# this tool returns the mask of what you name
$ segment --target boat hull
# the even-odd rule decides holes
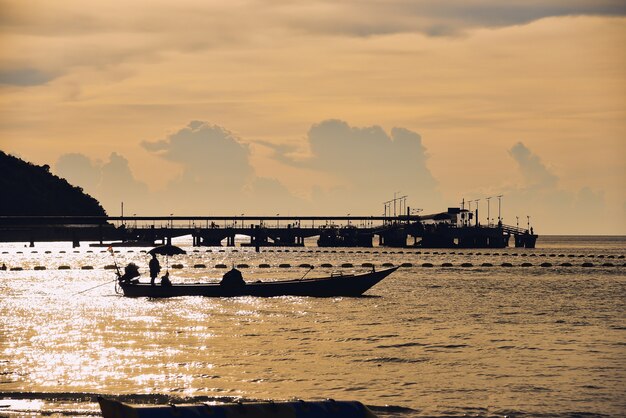
[[[215,405],[202,404],[196,405],[176,405],[172,404],[160,406],[132,405],[100,397],[98,401],[104,418],[168,418],[229,417],[264,418],[268,417],[319,418],[376,418],[375,414],[363,404],[357,401],[337,401],[331,400],[307,402],[301,401],[283,402],[279,401],[275,402],[271,401]]]
[[[242,286],[232,287],[223,286],[217,283],[174,284],[170,286],[152,285],[143,283],[127,284],[119,284],[125,297],[142,297],[161,298],[185,296],[225,297],[248,296],[269,297],[286,296],[334,297],[339,296],[359,296],[395,271],[398,267],[356,275],[339,275],[321,278],[281,281],[251,282]]]

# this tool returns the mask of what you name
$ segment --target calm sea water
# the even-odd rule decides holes
[[[22,244],[0,244],[0,262],[18,270],[0,271],[0,416],[34,414],[85,416],[98,415],[94,394],[118,396],[132,402],[221,402],[235,400],[345,399],[362,401],[381,416],[413,417],[432,416],[626,416],[626,237],[554,237],[540,237],[537,249],[470,250],[362,249],[266,249],[257,255],[250,249],[191,248],[189,240],[178,241],[189,253],[168,260],[185,268],[171,270],[173,281],[195,281],[220,276],[225,272],[215,264],[248,264],[242,270],[246,279],[301,277],[307,270],[297,266],[306,263],[316,266],[307,278],[335,271],[366,271],[362,263],[408,264],[368,292],[366,297],[320,299],[299,297],[218,299],[191,297],[157,300],[124,298],[115,293],[112,272],[103,268],[113,262],[113,256],[99,248],[73,248],[67,243],[49,243],[26,249]],[[134,260],[146,273],[148,257],[138,248],[118,248],[114,256],[120,266]],[[291,268],[277,267],[286,262]],[[354,268],[340,266],[351,262]]]

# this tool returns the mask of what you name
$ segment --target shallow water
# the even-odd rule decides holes
[[[577,416],[581,414],[616,416],[626,415],[626,237],[540,237],[537,249],[464,250],[271,248],[258,254],[246,248],[192,248],[186,239],[179,242],[189,253],[169,260],[185,268],[170,269],[174,281],[192,281],[221,276],[226,270],[213,267],[218,264],[248,264],[242,270],[246,279],[300,277],[308,270],[299,264],[317,266],[307,277],[321,276],[331,271],[366,271],[362,264],[408,264],[368,292],[366,297],[321,299],[297,297],[216,299],[191,297],[157,300],[124,298],[115,294],[112,271],[103,269],[115,259],[101,248],[73,248],[67,243],[37,244],[36,248],[24,248],[22,244],[0,244],[0,262],[23,271],[0,271],[0,315],[0,414],[47,413],[84,416],[98,414],[94,394],[119,395],[133,402],[164,402],[168,401],[217,402],[233,400],[343,399],[360,400],[381,416]],[[148,259],[139,248],[118,248],[114,256],[119,266],[134,260],[145,273]],[[350,262],[356,267],[339,267]],[[334,267],[319,268],[326,262]],[[293,267],[277,267],[284,262]]]

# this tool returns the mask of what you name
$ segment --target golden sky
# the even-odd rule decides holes
[[[0,149],[38,164],[50,164],[55,172],[99,199],[111,215],[119,215],[119,202],[124,200],[128,213],[150,214],[383,214],[383,203],[397,192],[408,195],[408,205],[433,214],[463,200],[480,200],[481,219],[486,222],[486,197],[503,194],[503,222],[515,225],[515,217],[530,217],[538,233],[626,234],[626,6],[623,1],[374,0],[358,1],[166,1],[0,0]],[[491,217],[497,217],[497,203],[491,199]]]

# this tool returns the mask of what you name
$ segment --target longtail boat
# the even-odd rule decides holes
[[[124,296],[131,297],[139,297],[162,298],[184,296],[226,297],[249,296],[267,297],[288,296],[333,297],[341,296],[354,297],[359,296],[399,268],[394,267],[388,269],[360,274],[331,274],[331,276],[317,278],[267,281],[244,282],[226,283],[223,278],[222,283],[170,283],[168,279],[166,283],[153,285],[132,280],[119,280],[118,284]]]
[[[214,405],[203,404],[195,405],[165,405],[161,406],[155,405],[146,406],[132,405],[109,399],[99,397],[98,401],[104,418],[191,418],[206,417],[235,418],[239,417],[254,418],[281,417],[304,418],[376,418],[375,414],[363,404],[357,401],[340,401],[328,400],[324,401],[260,402]]]

